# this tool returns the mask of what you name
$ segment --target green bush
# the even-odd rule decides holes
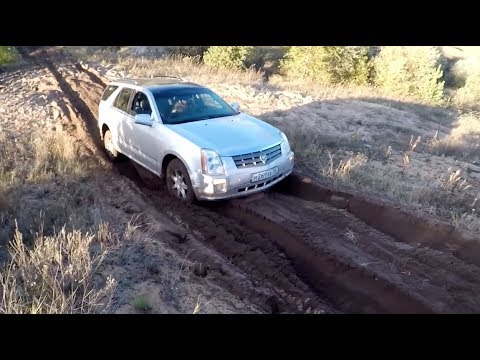
[[[14,48],[12,47],[4,46],[0,46],[0,65],[9,63],[15,60],[16,56],[16,52]]]
[[[421,46],[417,47],[411,46],[403,46],[399,47],[391,46],[386,46],[381,49],[379,55],[374,59],[375,79],[375,83],[380,87],[399,94],[407,96],[411,96],[423,101],[438,104],[443,103],[444,81],[442,80],[443,74],[440,63],[440,53],[435,47]]]
[[[288,77],[300,78],[334,84],[351,83],[360,85],[368,83],[370,68],[369,55],[370,48],[361,46],[292,46],[281,61],[280,68],[282,73]]]
[[[222,67],[232,69],[241,69],[245,68],[247,63],[251,62],[251,60],[255,55],[255,47],[251,46],[212,46],[204,53],[203,60],[207,65],[218,67]]]
[[[458,108],[468,108],[477,110],[480,110],[480,72],[473,72],[465,76],[464,80],[465,82],[463,86],[454,91],[452,101],[454,106]]]

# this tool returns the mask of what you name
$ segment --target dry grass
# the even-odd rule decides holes
[[[10,246],[11,259],[4,271],[0,273],[0,289],[2,295],[0,299],[0,313],[33,314],[86,313],[97,313],[106,312],[111,304],[112,295],[115,288],[115,280],[109,276],[101,286],[95,285],[94,277],[97,270],[106,256],[112,244],[98,240],[106,238],[94,234],[84,233],[78,231],[66,232],[64,228],[54,236],[44,237],[41,230],[37,235],[32,249],[28,249],[24,244],[21,233],[17,230]],[[92,248],[95,242],[99,247],[95,252]]]
[[[451,101],[452,105],[460,109],[465,108],[469,108],[477,110],[480,110],[480,105],[479,107],[480,99],[480,74],[467,79],[465,86],[459,89],[454,92]]]
[[[421,141],[421,137],[419,135],[414,142],[413,138],[414,140],[413,135],[412,136],[409,143],[407,148],[403,155],[403,166],[405,167],[409,165],[410,163],[410,157],[413,153],[420,142]]]
[[[358,167],[363,165],[367,162],[368,158],[363,154],[358,154],[352,155],[335,163],[334,158],[331,152],[327,149],[328,163],[325,165],[321,164],[321,169],[322,175],[328,178],[336,180],[341,179],[339,180],[345,181],[351,175],[353,170]]]
[[[412,137],[403,150],[394,150],[390,147],[373,149],[359,146],[355,151],[343,148],[349,143],[330,143],[326,144],[312,143],[296,143],[295,147],[302,150],[297,152],[300,165],[318,175],[319,179],[327,185],[341,190],[380,196],[385,197],[400,203],[407,208],[421,215],[428,216],[451,222],[457,226],[480,233],[480,219],[475,208],[480,190],[478,182],[470,179],[461,164],[453,166],[454,160],[447,161],[446,158],[428,154],[423,154],[416,152],[421,144],[421,138]]]
[[[9,139],[4,135],[0,137],[0,150],[3,154],[0,158],[0,267],[11,255],[6,250],[8,242],[21,232],[23,241],[27,244],[32,244],[38,241],[34,229],[41,229],[42,238],[61,236],[55,233],[62,227],[69,231],[76,229],[87,231],[101,219],[102,207],[98,202],[92,184],[90,171],[92,167],[87,163],[80,161],[72,138],[63,132],[53,133],[34,134],[30,137]],[[19,257],[21,248],[17,248],[15,256]],[[20,257],[15,260],[20,262]],[[24,257],[22,261],[28,259]],[[75,233],[77,237],[81,236]]]
[[[244,70],[232,70],[204,65],[198,57],[188,57],[174,56],[157,59],[125,57],[118,60],[118,68],[123,71],[128,71],[131,76],[140,76],[144,77],[157,76],[177,76],[186,78],[192,81],[204,84],[217,82],[221,83],[227,81],[228,83],[245,84],[262,83],[262,74],[254,69]]]
[[[30,137],[21,141],[17,139],[9,141],[4,137],[0,137],[0,150],[2,154],[0,158],[0,184],[4,187],[22,183],[36,183],[50,180],[56,177],[61,177],[65,179],[72,179],[79,178],[86,175],[88,165],[78,160],[78,153],[70,136],[62,132],[59,133],[49,133]]]
[[[460,215],[453,214],[452,219],[452,223],[456,226],[460,228],[466,229],[474,233],[480,233],[480,223],[478,215],[476,211],[475,212],[469,213],[464,213]]]
[[[472,186],[466,183],[467,179],[462,179],[462,173],[460,169],[457,169],[456,171],[449,168],[449,174],[446,174],[441,181],[441,188],[452,193],[457,191],[458,192],[465,191]]]
[[[439,155],[456,156],[462,158],[475,160],[479,158],[477,154],[480,146],[480,113],[469,111],[460,115],[455,123],[450,133],[442,138],[439,137],[437,132],[433,137],[429,145],[432,153]]]
[[[82,51],[79,49],[73,49],[75,55],[86,60],[107,64],[115,64],[117,70],[124,72],[127,76],[151,77],[152,76],[176,76],[186,78],[191,81],[204,84],[219,83],[241,84],[248,85],[256,83],[262,83],[263,79],[262,73],[254,69],[240,70],[228,69],[204,65],[199,56],[166,55],[154,57],[141,57],[98,48]]]
[[[33,143],[33,163],[26,180],[35,182],[49,180],[56,176],[60,176],[64,178],[78,178],[85,175],[86,166],[83,162],[79,161],[79,156],[71,137],[63,133],[49,134],[46,138],[37,138]]]
[[[79,160],[77,152],[71,137],[64,133],[49,133],[22,139],[10,140],[0,136],[0,150],[3,154],[0,158],[0,245],[6,242],[12,235],[15,228],[15,218],[18,222],[18,226],[27,239],[31,239],[32,235],[29,230],[41,222],[45,222],[47,234],[51,234],[54,228],[58,229],[68,223],[70,228],[83,228],[92,224],[95,216],[93,212],[97,208],[93,189],[84,182],[90,175],[90,165]]]
[[[193,312],[193,314],[197,314],[200,313],[204,306],[209,305],[207,304],[211,302],[211,300],[208,301],[203,304],[202,305],[200,298],[200,294],[197,298],[197,299]]]
[[[4,269],[0,271],[0,313],[28,313],[32,314],[81,313],[114,313],[124,300],[125,291],[130,289],[124,279],[134,273],[140,276],[139,264],[150,256],[142,253],[141,259],[138,258],[144,247],[152,243],[147,226],[140,224],[139,216],[134,216],[125,226],[122,232],[115,230],[106,222],[100,221],[94,229],[85,231],[75,230],[67,231],[65,226],[59,232],[49,236],[43,235],[43,226],[40,226],[30,246],[17,228],[9,247],[10,258]],[[144,311],[150,309],[151,305],[146,297],[136,294],[132,301],[135,308]],[[123,267],[133,265],[128,270]],[[120,279],[118,285],[116,279]],[[168,266],[164,264],[166,270]]]
[[[110,47],[100,46],[68,46],[63,48],[74,55],[81,59],[98,62],[103,64],[110,63],[115,63],[118,58],[118,50]]]

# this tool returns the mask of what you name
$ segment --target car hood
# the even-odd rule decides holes
[[[200,147],[210,149],[215,151],[221,156],[233,156],[258,151],[262,149],[279,143],[283,140],[278,129],[265,122],[243,113],[238,115],[191,122],[173,125],[167,125],[169,129],[186,138]]]

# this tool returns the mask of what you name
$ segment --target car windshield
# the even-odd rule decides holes
[[[183,123],[223,117],[237,115],[237,112],[233,109],[223,100],[216,94],[207,88],[197,87],[189,87],[185,88],[164,90],[152,91],[158,109],[164,124],[179,124]]]

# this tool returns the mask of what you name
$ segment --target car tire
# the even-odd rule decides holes
[[[103,138],[104,147],[107,154],[107,155],[111,161],[116,162],[120,160],[120,153],[114,148],[112,135],[110,130],[107,130],[104,135]]]
[[[169,162],[166,171],[166,185],[168,193],[172,196],[183,202],[191,203],[191,202],[195,201],[195,196],[190,178],[187,170],[184,164],[178,159],[174,159]]]

